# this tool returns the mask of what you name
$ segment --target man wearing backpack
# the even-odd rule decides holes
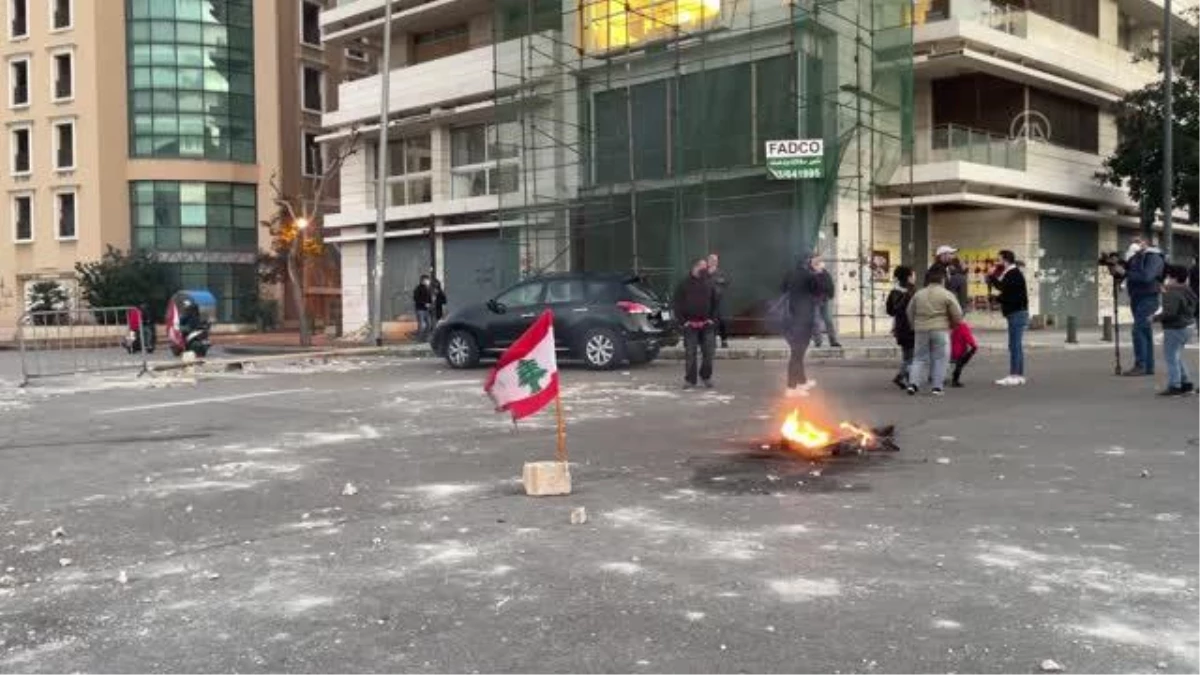
[[[1125,281],[1133,317],[1132,339],[1135,362],[1134,366],[1123,373],[1127,376],[1138,376],[1153,375],[1155,365],[1153,343],[1152,317],[1159,308],[1161,290],[1165,269],[1165,260],[1161,250],[1140,238],[1135,238],[1126,253]]]

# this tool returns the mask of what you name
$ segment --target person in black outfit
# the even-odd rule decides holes
[[[423,341],[428,337],[432,327],[431,316],[431,310],[433,306],[433,295],[431,287],[431,280],[429,275],[421,275],[418,285],[414,288],[412,296],[417,323],[417,341]]]
[[[727,319],[725,313],[724,299],[725,293],[730,283],[729,277],[719,265],[719,255],[711,252],[707,258],[707,272],[714,286],[717,298],[716,325],[717,334],[722,348],[728,348],[728,342]]]
[[[1187,284],[1192,291],[1193,295],[1200,297],[1200,258],[1193,256],[1193,261],[1188,271],[1187,280]],[[1200,318],[1200,305],[1198,305],[1196,318]],[[1197,325],[1198,329],[1200,329],[1200,324]]]
[[[813,277],[813,298],[815,311],[813,337],[815,346],[819,348],[822,344],[821,331],[817,324],[818,320],[829,337],[830,346],[834,348],[842,348],[838,340],[837,329],[833,312],[833,306],[835,291],[835,282],[825,265],[821,256],[814,254],[809,261],[810,271]]]
[[[787,393],[788,397],[806,396],[816,382],[807,378],[804,364],[805,354],[812,339],[815,306],[814,297],[816,286],[810,260],[817,254],[802,255],[796,266],[783,282],[783,292],[787,295],[790,314],[790,323],[785,328],[785,336],[790,346],[790,357],[788,366]]]
[[[715,350],[715,326],[718,302],[716,290],[707,272],[707,261],[702,258],[695,261],[688,277],[679,284],[674,294],[673,308],[683,333],[685,354],[685,388],[690,389],[697,385],[697,374],[707,389],[712,387],[713,358]],[[697,373],[697,351],[700,352],[699,372]]]
[[[960,260],[956,257],[957,249],[947,245],[942,245],[936,250],[934,262],[931,266],[929,271],[940,270],[944,276],[946,289],[955,296],[964,312],[968,309],[969,302],[968,291],[968,280],[966,270]]]
[[[907,307],[917,290],[915,283],[915,272],[909,267],[901,265],[896,268],[893,274],[896,285],[890,292],[886,299],[886,311],[893,319],[892,333],[902,352],[902,363],[899,371],[892,381],[900,388],[906,390],[908,386],[908,372],[912,362],[915,343],[915,333],[907,314]]]
[[[1017,386],[1025,384],[1024,370],[1023,337],[1029,321],[1029,309],[1027,285],[1023,273],[1017,263],[1014,252],[1010,250],[1003,250],[999,252],[1001,264],[987,279],[988,284],[999,291],[999,303],[1008,328],[1008,348],[1010,359],[1010,375],[997,381],[1000,386]]]
[[[431,267],[428,275],[430,279],[430,289],[432,298],[431,315],[433,325],[436,325],[444,316],[447,299],[442,282],[436,276],[434,268]]]

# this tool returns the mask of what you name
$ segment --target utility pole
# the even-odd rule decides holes
[[[383,25],[383,39],[382,58],[380,66],[381,88],[378,147],[377,151],[376,210],[374,281],[372,304],[373,317],[372,336],[376,346],[383,346],[383,285],[387,195],[388,157],[388,123],[390,99],[390,68],[392,0],[385,0],[385,17]]]
[[[1164,7],[1161,56],[1164,87],[1163,152],[1163,171],[1161,207],[1163,220],[1162,250],[1167,260],[1171,259],[1173,247],[1173,133],[1173,74],[1172,51],[1172,23],[1171,0],[1164,0]]]

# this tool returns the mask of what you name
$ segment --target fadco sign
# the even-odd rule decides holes
[[[771,178],[779,180],[818,179],[822,177],[822,167],[824,148],[823,139],[801,139],[799,140],[785,140],[767,141],[765,145],[766,166]]]

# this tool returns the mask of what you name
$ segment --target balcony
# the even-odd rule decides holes
[[[1047,74],[1047,79],[1064,79],[1069,82],[1082,82],[1114,99],[1156,80],[1158,71],[1152,62],[1134,62],[1134,55],[1120,47],[1031,11],[992,4],[985,0],[975,0],[955,5],[950,19],[929,22],[914,28],[914,45],[940,45],[960,48],[959,58],[995,62],[990,56],[1002,56],[1012,69],[1020,69],[1025,65]],[[952,58],[944,48],[937,48],[936,56],[925,57],[928,63]],[[981,63],[964,64],[965,68],[980,69]]]
[[[477,14],[491,12],[492,8],[487,0],[392,0],[393,26],[411,30],[424,30]],[[320,24],[326,41],[339,41],[381,33],[386,9],[386,0],[341,0],[336,6],[321,13]]]
[[[954,191],[966,184],[986,187],[986,191],[1001,195],[1018,194],[1037,194],[1063,199],[1090,201],[1117,207],[1128,207],[1131,203],[1125,191],[1098,183],[1092,178],[1103,162],[1100,156],[1038,141],[1011,138],[991,132],[954,125],[946,125],[916,131],[910,184],[909,166],[901,166],[887,184],[896,191],[904,192],[913,187],[918,194],[927,193],[932,185],[935,192]]]
[[[552,67],[553,40],[547,35],[535,35],[525,39],[533,42],[531,46],[523,40],[511,40],[494,46],[489,45],[432,61],[390,71],[390,114],[397,116],[416,115],[432,111],[436,108],[451,108],[464,103],[489,101],[497,89],[497,73],[522,73],[522,50],[525,46],[526,77],[539,78]],[[376,120],[379,114],[382,75],[375,75],[339,84],[338,110],[324,113],[322,125],[329,129]]]
[[[916,164],[924,164],[955,161],[966,162],[1022,171],[1026,168],[1026,142],[1016,141],[999,134],[955,125],[943,125],[932,129],[918,131],[915,138]]]

